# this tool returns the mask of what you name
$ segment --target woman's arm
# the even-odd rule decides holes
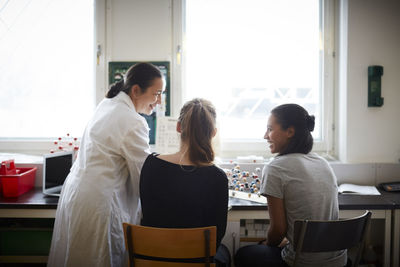
[[[285,212],[283,199],[278,198],[267,195],[268,208],[270,219],[270,224],[267,235],[267,240],[266,244],[270,246],[276,246],[280,245],[283,239],[285,238],[287,230],[286,216]]]

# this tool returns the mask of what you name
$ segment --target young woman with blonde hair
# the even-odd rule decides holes
[[[212,139],[216,133],[216,114],[215,109],[209,101],[197,98],[186,103],[181,110],[176,130],[180,133],[181,139],[180,150],[174,154],[162,155],[152,154],[148,156],[142,168],[140,180],[140,192],[143,216],[141,225],[165,228],[188,228],[210,226],[217,226],[217,246],[219,246],[226,230],[228,203],[228,188],[227,177],[223,170],[213,164],[214,158],[214,153],[212,145]],[[221,247],[216,256],[217,265],[225,266],[220,262],[229,262],[229,254],[223,259],[222,245]]]

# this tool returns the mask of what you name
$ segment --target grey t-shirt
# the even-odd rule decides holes
[[[332,169],[326,160],[314,153],[304,154],[294,153],[275,157],[269,164],[264,167],[262,178],[261,193],[278,198],[283,199],[285,207],[287,224],[287,237],[289,244],[282,249],[282,257],[289,265],[293,264],[295,253],[292,245],[293,241],[294,220],[298,219],[321,220],[338,220],[338,196],[337,181]],[[346,250],[342,251],[318,253],[302,253],[302,257],[298,260],[301,266],[345,266],[347,259]]]

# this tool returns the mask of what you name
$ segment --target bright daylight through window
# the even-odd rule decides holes
[[[51,1],[9,0],[0,2],[0,82],[1,94],[0,103],[1,125],[0,138],[35,138],[63,136],[68,133],[79,138],[82,134],[86,123],[94,108],[94,79],[93,46],[94,30],[94,3],[90,0],[55,0]]]
[[[316,141],[321,140],[323,114],[321,70],[323,57],[320,45],[321,25],[320,2],[316,0],[297,1],[281,0],[243,0],[186,0],[184,45],[185,59],[185,101],[194,97],[203,97],[211,100],[218,109],[220,135],[223,140],[249,140],[262,139],[266,129],[267,118],[272,108],[282,103],[297,103],[306,108],[309,113],[316,116],[316,126],[313,135]]]

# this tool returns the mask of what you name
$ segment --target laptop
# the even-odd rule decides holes
[[[59,152],[48,154],[43,155],[43,194],[53,196],[60,196],[61,190],[64,182],[69,173],[73,163],[73,151],[69,151],[65,152]]]

